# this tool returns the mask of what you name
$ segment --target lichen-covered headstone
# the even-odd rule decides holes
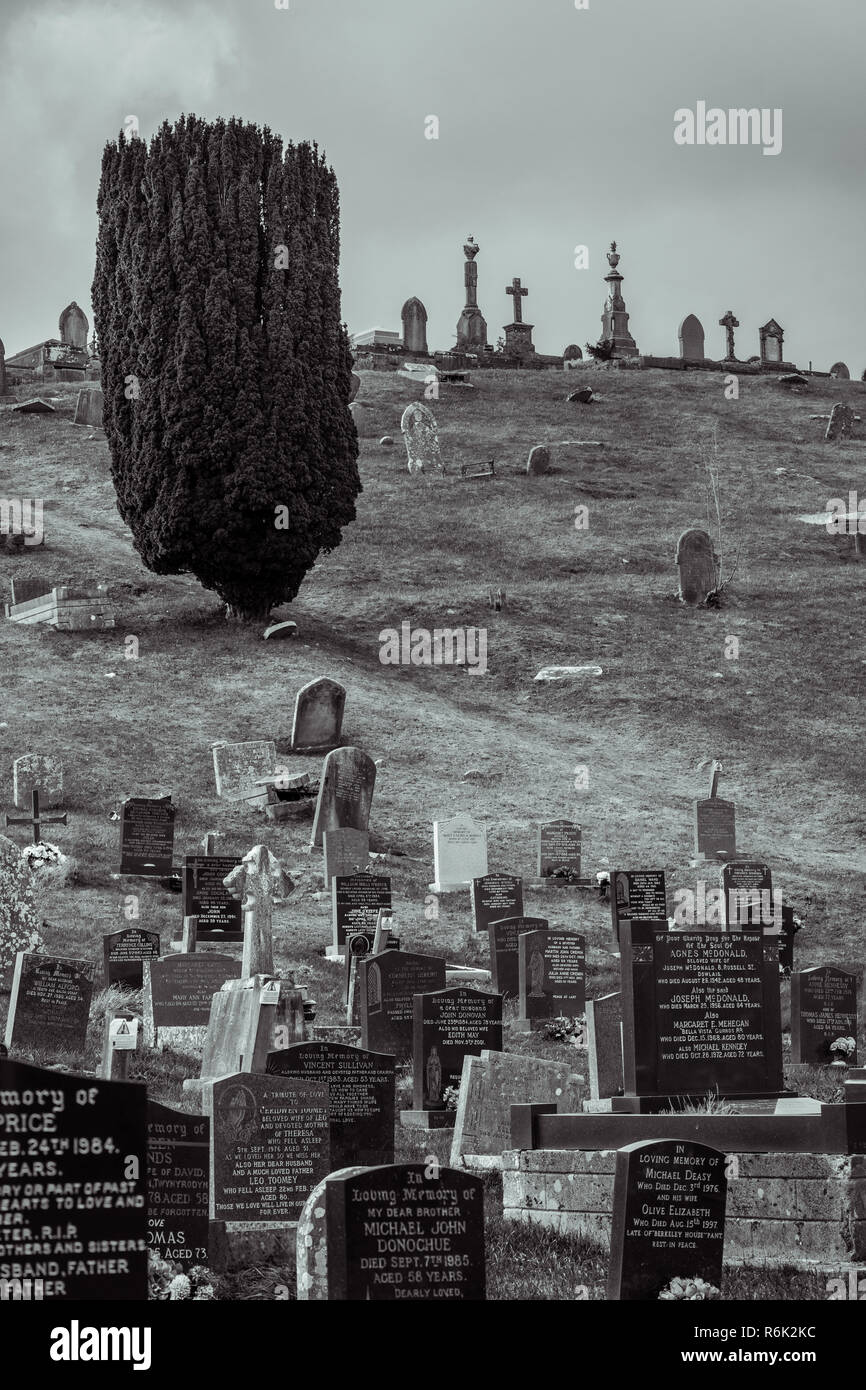
[[[41,919],[38,911],[34,877],[18,847],[5,836],[0,836],[0,989],[11,990],[16,956],[19,951],[38,951],[42,948]]]
[[[695,606],[705,603],[708,595],[718,587],[716,562],[711,538],[707,532],[694,528],[682,533],[677,544],[676,563],[679,569],[679,598],[687,604]]]
[[[424,472],[444,472],[435,417],[427,407],[418,403],[413,403],[406,408],[401,419],[401,429],[407,450],[409,472],[413,474]]]
[[[32,802],[32,791],[38,790],[40,807],[45,808],[63,805],[63,764],[60,757],[30,753],[15,759],[13,766],[13,793],[14,803],[17,808],[30,810]]]
[[[825,440],[832,440],[851,437],[855,420],[853,409],[842,403],[836,403],[832,408],[825,434]]]

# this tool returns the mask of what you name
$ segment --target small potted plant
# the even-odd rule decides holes
[[[856,1052],[856,1040],[852,1037],[839,1037],[830,1043],[830,1051],[833,1057],[832,1066],[839,1067],[845,1067],[849,1064],[849,1060]]]

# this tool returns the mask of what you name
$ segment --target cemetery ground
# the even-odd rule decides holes
[[[275,960],[318,1000],[317,1023],[342,1023],[342,971],[321,956],[331,936],[330,896],[322,892],[320,852],[308,853],[309,819],[271,824],[262,813],[216,799],[210,745],[219,740],[288,739],[295,691],[324,674],[348,687],[343,742],[360,746],[379,763],[371,820],[371,849],[388,856],[372,868],[391,875],[396,929],[405,949],[442,954],[451,962],[488,965],[486,936],[472,937],[468,892],[429,903],[433,821],[464,810],[487,826],[489,868],[524,875],[524,911],[586,935],[588,997],[618,988],[618,962],[610,953],[610,912],[593,891],[532,891],[537,822],[563,816],[582,823],[585,875],[623,863],[666,866],[669,890],[692,887],[692,802],[708,790],[707,759],[722,760],[721,794],[737,804],[738,857],[765,858],[803,926],[795,941],[795,969],[832,961],[855,969],[863,957],[864,822],[857,713],[862,707],[866,654],[857,622],[866,573],[850,541],[796,521],[859,486],[862,442],[826,443],[812,414],[863,398],[861,383],[816,379],[793,395],[771,377],[739,377],[739,400],[725,400],[722,374],[588,368],[566,374],[476,372],[474,389],[443,384],[434,402],[447,476],[408,476],[399,430],[401,412],[423,389],[393,373],[360,373],[361,495],[340,549],[320,559],[294,603],[277,613],[299,625],[295,641],[263,643],[261,631],[225,625],[217,600],[188,577],[157,577],[142,567],[115,506],[104,434],[72,425],[75,389],[54,388],[55,415],[4,415],[0,435],[0,495],[44,498],[46,547],[2,556],[2,576],[108,586],[118,620],[115,630],[81,634],[2,623],[0,740],[7,810],[12,810],[11,763],[27,750],[61,754],[68,825],[45,834],[75,860],[75,880],[48,901],[46,949],[101,961],[101,935],[124,926],[124,895],[139,897],[138,925],[161,933],[163,955],[181,932],[180,898],[143,879],[118,882],[118,807],[124,797],[166,789],[176,805],[175,862],[215,830],[220,854],[266,844],[280,859],[297,886],[275,915]],[[487,1177],[489,1296],[495,1299],[604,1297],[607,1253],[543,1230],[502,1221],[500,1178]],[[379,632],[406,622],[414,628],[486,628],[488,670],[381,665]],[[717,609],[688,609],[676,597],[675,545],[680,532],[693,525],[709,528],[730,579]],[[787,1271],[727,1273],[725,1298],[823,1299],[825,1276]],[[180,1082],[198,1071],[195,1060],[138,1051],[130,1070],[156,1100],[191,1109]],[[265,1299],[294,1284],[294,1268],[252,1270],[224,1279],[223,1297]],[[506,1007],[505,1047],[572,1062],[585,1075],[585,1052],[510,1028],[514,1005]],[[397,1130],[397,1161],[432,1152],[447,1162],[450,1133]],[[842,1099],[830,1071],[786,1065],[786,1084],[823,1100]],[[544,665],[601,665],[604,674],[550,685],[532,680]],[[69,1065],[94,1069],[101,1046],[105,993],[94,1000],[87,1054]],[[554,448],[549,475],[525,475],[530,447],[576,440],[603,442]],[[723,536],[707,511],[707,457],[718,471]],[[602,398],[587,405],[565,402],[566,393],[587,380]],[[464,480],[459,465],[478,465],[494,455],[496,477]],[[319,773],[321,757],[285,756],[290,772]],[[402,1068],[397,1107],[409,1104],[408,1068]],[[574,526],[579,506],[588,507],[588,530]],[[501,610],[487,602],[497,588],[507,595]]]

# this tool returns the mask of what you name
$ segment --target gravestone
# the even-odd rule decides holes
[[[47,808],[63,805],[63,763],[59,757],[51,755],[41,755],[30,753],[15,759],[13,766],[13,794],[15,807],[30,810],[32,802],[32,791],[38,790],[40,807]]]
[[[519,938],[522,933],[546,929],[549,924],[547,919],[539,917],[515,916],[490,923],[488,930],[491,976],[494,991],[516,999],[519,995]]]
[[[335,1171],[354,1162],[370,1165],[394,1163],[395,1085],[395,1058],[334,1042],[316,1041],[299,1043],[268,1054],[266,1073],[327,1083],[330,1130],[330,1170]]]
[[[551,460],[550,449],[543,445],[536,445],[531,449],[527,459],[526,474],[534,476],[546,475],[549,471]]]
[[[537,872],[539,877],[567,881],[579,880],[581,874],[581,859],[582,831],[581,827],[565,819],[560,819],[537,826]]]
[[[437,1175],[428,1177],[424,1161],[383,1167],[349,1169],[329,1177],[309,1196],[298,1225],[297,1297],[299,1301],[481,1301],[485,1300],[484,1180],[455,1169],[437,1166]],[[394,1233],[406,1231],[405,1238]]]
[[[627,922],[653,923],[666,926],[668,919],[664,870],[612,870],[611,875],[611,901],[613,938],[614,944],[619,943],[621,926]]]
[[[412,474],[436,472],[440,474],[444,472],[435,417],[427,407],[419,403],[412,403],[406,408],[401,419],[401,429],[406,447],[408,460],[408,471]]]
[[[273,777],[277,764],[276,746],[273,740],[258,740],[241,743],[218,743],[212,747],[217,794],[221,799],[232,802],[244,802],[250,807],[263,806],[268,802],[268,789],[258,784],[260,780]]]
[[[565,348],[563,355],[563,361],[579,361],[583,359],[583,352],[579,345],[575,344],[571,344]]]
[[[403,347],[408,352],[427,353],[427,311],[422,302],[414,296],[404,304],[401,313],[403,336]]]
[[[708,861],[722,859],[732,860],[736,853],[735,802],[713,796],[694,802],[695,856],[698,861]]]
[[[832,378],[846,380],[850,380],[850,372],[847,366],[844,362],[839,361],[832,365],[829,373]]]
[[[701,1280],[718,1290],[721,1286],[727,1182],[725,1154],[702,1143],[660,1140],[634,1142],[617,1151],[614,1185],[610,1267],[607,1290],[608,1301],[654,1301],[674,1278]]]
[[[701,361],[705,360],[704,330],[700,320],[694,315],[690,313],[681,323],[678,334],[680,357],[687,361]]]
[[[72,301],[61,314],[59,321],[59,326],[62,346],[87,350],[88,319],[76,302]]]
[[[448,820],[433,822],[434,848],[434,871],[435,881],[429,886],[432,893],[456,892],[466,887],[475,879],[486,876],[488,872],[486,830],[468,815],[460,814]]]
[[[359,982],[361,1013],[361,1044],[364,1049],[393,1055],[399,1062],[413,1055],[414,998],[416,994],[435,992],[446,987],[444,958],[402,951],[391,950],[361,961],[359,968]]]
[[[324,831],[323,836],[324,879],[326,888],[330,888],[335,876],[345,877],[360,873],[365,869],[369,861],[369,832],[345,828]]]
[[[244,914],[241,900],[232,895],[224,881],[243,862],[237,856],[191,855],[184,858],[182,882],[182,909],[184,917],[194,917],[196,921],[196,942],[242,942],[244,938]]]
[[[593,1100],[606,1099],[623,1092],[622,1012],[622,996],[620,992],[613,992],[586,1002],[587,1043],[590,1095]]]
[[[375,929],[379,911],[384,909],[390,915],[392,902],[390,877],[371,874],[358,874],[349,876],[335,876],[332,881],[332,936],[331,955],[342,957],[347,931],[368,931],[372,939]]]
[[[148,1246],[165,1260],[178,1263],[184,1269],[208,1263],[210,1151],[210,1121],[208,1117],[179,1110],[149,1100],[147,1106],[147,1160]]]
[[[413,1058],[413,1112],[403,1112],[404,1122],[419,1120],[426,1114],[431,1121],[435,1115],[447,1127],[453,1126],[457,1107],[448,1108],[445,1092],[450,1088],[457,1090],[460,1085],[464,1058],[469,1055],[480,1056],[483,1050],[502,1051],[502,996],[464,987],[457,987],[434,992],[417,994],[414,999]]]
[[[723,865],[721,872],[721,883],[723,899],[723,920],[727,929],[731,930],[741,926],[763,926],[765,931],[780,933],[782,928],[781,919],[776,922],[773,898],[772,873],[769,865],[760,861],[742,861]]]
[[[367,831],[376,777],[376,765],[368,755],[356,747],[341,747],[327,754],[324,759],[310,842],[313,847],[321,847],[323,832],[345,828]]]
[[[825,440],[831,440],[850,438],[853,433],[855,421],[855,413],[850,407],[842,403],[835,403],[832,408],[825,433]]]
[[[269,1053],[304,1039],[303,996],[291,980],[281,980],[272,975],[258,974],[226,981],[212,997],[206,1037],[203,1042],[200,1081],[208,1081],[236,1071],[265,1073]],[[185,1091],[196,1092],[202,1090],[198,1081],[190,1080],[184,1083]]]
[[[197,952],[192,954],[170,955],[158,961],[144,962],[143,1008],[144,1040],[150,1046],[178,1046],[196,1041],[189,1033],[206,1029],[210,1016],[212,999],[226,980],[240,978],[241,963],[238,959],[213,952]]]
[[[335,680],[322,678],[310,682],[301,688],[296,695],[291,734],[291,750],[300,753],[314,753],[330,751],[339,745],[347,690]]]
[[[260,844],[253,847],[226,877],[225,886],[232,896],[240,900],[243,913],[243,944],[242,975],[251,976],[262,972],[273,973],[273,932],[272,921],[275,901],[282,901],[292,893],[294,885],[278,860],[266,846]]]
[[[586,961],[585,938],[577,933],[546,928],[520,933],[518,941],[519,1018],[516,1025],[519,1031],[528,1031],[551,1018],[578,1018],[585,1013]]]
[[[780,973],[790,976],[793,971],[794,957],[794,939],[802,924],[796,921],[793,906],[781,904],[781,933],[779,937],[779,957]]]
[[[330,1170],[329,1141],[328,1087],[324,1083],[270,1075],[241,1072],[208,1083],[205,1093],[212,1122],[210,1213],[212,1221],[282,1223],[296,1221],[307,1196]]]
[[[147,1141],[147,1097],[145,1085],[82,1077],[0,1058],[0,1133],[8,1136],[31,1134],[41,1156],[38,1161],[5,1162],[2,1181],[5,1208],[23,1214],[4,1223],[3,1239],[5,1263],[0,1272],[4,1279],[17,1265],[26,1269],[34,1263],[34,1243],[38,1242],[37,1267],[46,1269],[40,1290],[29,1295],[49,1301],[133,1301],[144,1304],[148,1296],[147,1261],[147,1195],[145,1181]]]
[[[709,595],[718,588],[718,579],[712,541],[707,532],[696,528],[683,531],[678,540],[676,554],[676,563],[679,569],[679,597],[685,603],[691,606],[703,605]]]
[[[767,1099],[783,1096],[778,938],[749,928],[733,933],[677,931],[637,923],[621,925],[624,1097],[612,1101],[615,1112],[651,1113],[667,1106],[673,1097],[700,1097],[716,1091],[721,1097]]]
[[[493,873],[473,879],[471,887],[473,922],[473,929],[476,933],[488,931],[490,922],[523,913],[523,899],[522,878],[512,875]]]
[[[133,797],[122,802],[120,828],[120,873],[145,877],[162,877],[172,874],[175,808],[171,805],[170,796],[160,798]]]
[[[93,983],[94,968],[88,960],[45,955],[22,951],[17,955],[6,1027],[5,1042],[10,1051],[81,1052],[85,1049]]]
[[[7,837],[0,835],[0,989],[7,990],[11,988],[17,953],[22,950],[36,950],[41,944],[41,913],[34,895],[35,879],[20,849]]]
[[[840,1037],[853,1038],[856,1045],[858,1029],[858,980],[855,974],[834,966],[823,966],[792,973],[791,979],[791,1060],[796,1063],[829,1064],[832,1059],[831,1044]],[[853,1066],[857,1063],[856,1049],[847,1059]]]
[[[516,1104],[554,1104],[562,1114],[580,1114],[586,1091],[584,1078],[576,1072],[574,1064],[566,1061],[552,1061],[529,1055],[483,1050],[479,1056],[467,1055],[464,1060],[451,1151],[451,1161],[453,1165],[486,1168],[501,1167],[502,1152],[511,1149],[511,1105]]]
[[[75,424],[101,428],[103,424],[104,398],[103,391],[98,388],[90,388],[79,391],[77,399],[73,422]]]
[[[134,926],[103,936],[104,977],[106,986],[117,986],[121,988],[140,989],[143,984],[143,960],[154,960],[160,958],[160,938],[158,932],[150,932]]]

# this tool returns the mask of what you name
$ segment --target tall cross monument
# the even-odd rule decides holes
[[[719,320],[719,325],[725,327],[726,331],[726,360],[735,361],[734,329],[740,326],[739,321],[735,317],[732,310],[728,310],[724,316]]]
[[[522,298],[528,295],[528,290],[522,286],[520,277],[515,277],[505,292],[512,298],[514,317],[513,322],[504,326],[506,353],[524,357],[534,354],[536,350],[531,339],[533,325],[522,322]]]

